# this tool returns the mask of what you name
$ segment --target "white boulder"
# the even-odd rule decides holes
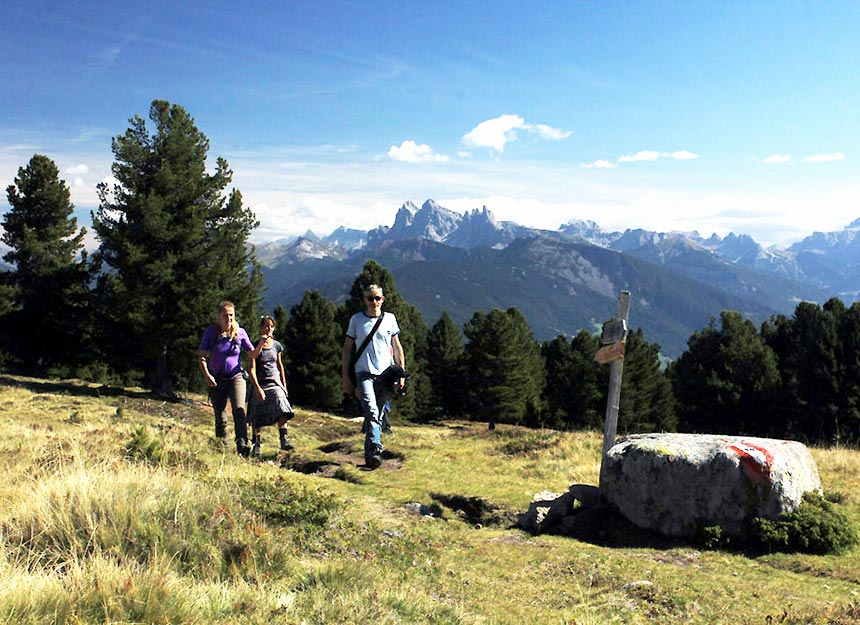
[[[729,535],[742,535],[749,520],[755,517],[775,518],[781,514],[793,511],[800,503],[805,493],[822,491],[818,470],[808,448],[800,442],[750,437],[669,433],[632,435],[614,445],[609,451],[601,466],[600,489],[603,500],[616,507],[626,518],[639,527],[654,530],[668,536],[692,536],[699,527],[718,525]]]

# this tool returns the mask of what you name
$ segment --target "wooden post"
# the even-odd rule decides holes
[[[601,468],[607,454],[614,444],[616,435],[623,367],[623,357],[613,360],[610,364],[610,378],[605,417],[605,426],[601,464]],[[626,330],[629,313],[631,295],[629,291],[621,291],[619,296],[617,320],[622,326],[624,335],[622,340],[626,340]]]

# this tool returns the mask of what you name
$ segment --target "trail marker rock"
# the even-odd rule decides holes
[[[730,535],[742,535],[749,520],[755,517],[775,518],[781,514],[793,511],[800,503],[804,494],[811,491],[821,492],[821,485],[818,470],[808,448],[799,442],[751,437],[685,434],[634,434],[612,446],[601,464],[600,487],[602,497],[635,525],[671,536],[692,536],[699,527],[718,525]]]

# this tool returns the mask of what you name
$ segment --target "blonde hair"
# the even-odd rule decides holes
[[[234,316],[229,326],[226,330],[229,340],[235,340],[238,334],[239,326],[235,316],[235,306],[233,302],[225,300],[218,304],[218,311],[219,315],[227,309],[225,308],[233,308],[234,312]]]

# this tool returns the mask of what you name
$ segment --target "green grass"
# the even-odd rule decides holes
[[[379,471],[364,471],[359,423],[327,414],[300,410],[289,426],[296,451],[287,456],[277,450],[277,434],[271,427],[263,430],[264,454],[259,461],[243,460],[213,440],[211,412],[200,395],[176,405],[150,400],[141,389],[111,389],[74,382],[0,376],[0,469],[6,477],[0,489],[0,623],[242,623],[470,624],[519,623],[856,623],[860,618],[860,550],[856,546],[838,555],[771,554],[755,557],[735,552],[660,545],[644,536],[620,548],[559,536],[532,536],[510,526],[511,519],[527,509],[533,493],[543,490],[562,492],[575,483],[597,485],[602,440],[600,433],[564,433],[500,426],[491,433],[484,424],[446,423],[430,426],[398,425],[385,442],[388,456]],[[860,452],[844,449],[813,449],[827,495],[852,522],[860,522]]]

